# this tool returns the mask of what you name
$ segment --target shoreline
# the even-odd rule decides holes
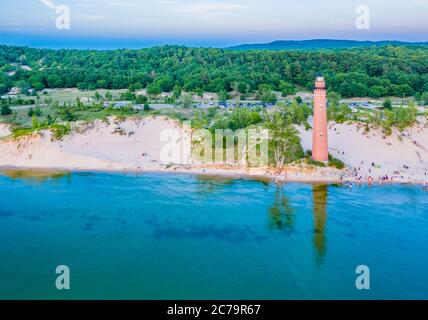
[[[131,175],[140,176],[146,174],[184,174],[196,176],[238,180],[253,180],[269,182],[277,184],[296,183],[321,184],[334,184],[345,185],[351,182],[353,186],[371,186],[394,185],[403,185],[420,186],[425,187],[428,192],[428,185],[421,181],[406,181],[402,180],[388,181],[373,181],[373,184],[366,181],[357,181],[350,179],[323,179],[307,177],[303,178],[289,178],[281,180],[278,182],[274,180],[282,175],[270,176],[240,172],[224,170],[218,170],[199,168],[188,169],[182,168],[167,169],[155,168],[151,169],[125,168],[103,168],[77,167],[33,167],[11,166],[0,166],[0,173],[6,171],[32,171],[50,173],[56,173],[60,172],[69,173],[110,173],[121,174],[126,176]]]
[[[346,163],[346,168],[341,170],[330,167],[319,167],[300,161],[285,165],[280,174],[274,167],[250,167],[236,163],[205,163],[188,158],[191,154],[182,144],[186,136],[179,122],[167,117],[150,117],[136,119],[130,118],[120,121],[111,118],[106,122],[95,120],[88,124],[76,124],[71,133],[60,140],[52,140],[52,132],[45,130],[15,139],[0,139],[0,168],[12,170],[57,170],[77,172],[113,172],[137,174],[152,173],[177,173],[237,179],[258,179],[277,183],[292,182],[377,185],[388,184],[408,184],[428,186],[428,124],[422,122],[417,126],[387,137],[378,129],[373,129],[369,132],[364,131],[362,125],[357,123],[329,123],[330,154]],[[166,163],[161,155],[166,142],[161,139],[162,135],[166,130],[180,130],[180,137],[167,145],[173,151],[182,153],[183,159]],[[303,150],[310,150],[313,135],[302,127],[297,127]],[[8,126],[0,124],[3,134],[7,134]],[[183,164],[173,164],[179,161]]]

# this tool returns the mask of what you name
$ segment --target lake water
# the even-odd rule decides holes
[[[428,193],[420,186],[385,185],[372,187],[360,186],[351,190],[340,186],[291,183],[281,187],[261,181],[204,178],[190,175],[148,174],[140,176],[100,173],[32,173],[5,171],[0,176],[0,298],[80,299],[367,299],[390,298],[395,299],[428,298]],[[71,290],[61,292],[55,288],[55,270],[57,265],[66,265],[70,268]],[[357,265],[367,265],[370,269],[370,290],[356,290]]]

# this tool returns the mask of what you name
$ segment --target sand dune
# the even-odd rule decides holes
[[[0,167],[45,168],[79,170],[158,171],[171,171],[215,175],[263,176],[274,177],[264,168],[254,168],[250,169],[242,167],[212,164],[204,165],[169,165],[161,160],[161,150],[166,143],[161,141],[161,133],[169,129],[181,129],[179,122],[163,117],[129,119],[122,121],[111,119],[107,121],[97,120],[91,123],[75,125],[72,133],[59,141],[53,141],[51,132],[44,131],[17,139],[3,138],[11,133],[6,125],[0,125],[0,161]],[[364,182],[370,176],[376,179],[381,176],[393,177],[396,182],[408,182],[427,183],[428,157],[428,130],[425,121],[419,125],[402,133],[394,132],[390,137],[383,137],[381,130],[373,129],[366,133],[363,125],[351,124],[329,124],[330,153],[345,162],[350,168],[346,172],[328,168],[315,168],[293,165],[285,168],[288,180],[305,181],[337,181],[341,179],[350,180],[360,177]],[[312,132],[299,127],[302,144],[305,150],[311,148]],[[174,148],[181,148],[182,136],[171,142]]]
[[[9,131],[9,126],[8,126],[4,124],[0,123],[0,138],[5,137],[11,134],[10,129]]]
[[[10,166],[40,168],[47,168],[113,170],[132,169],[140,167],[158,169],[162,167],[159,161],[161,145],[160,136],[163,129],[176,128],[180,125],[175,121],[162,118],[140,118],[135,120],[130,119],[120,122],[111,119],[107,122],[96,119],[93,123],[77,126],[71,135],[67,135],[62,141],[53,141],[51,132],[45,130],[29,136],[22,137],[16,140],[8,139],[0,142],[0,166]]]
[[[342,160],[349,166],[357,169],[358,175],[365,180],[371,175],[375,180],[380,176],[387,175],[401,181],[428,181],[427,173],[428,169],[428,128],[425,120],[421,118],[419,124],[402,132],[395,130],[391,136],[385,136],[380,129],[372,129],[367,133],[364,125],[350,124],[329,124],[329,150],[332,155]],[[306,131],[301,127],[298,128],[302,139],[302,146],[306,149],[311,149],[312,137],[312,131]]]

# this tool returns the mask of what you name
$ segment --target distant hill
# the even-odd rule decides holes
[[[389,45],[402,46],[428,46],[428,42],[413,42],[391,41],[367,41],[345,40],[319,39],[312,40],[283,40],[275,41],[270,43],[248,44],[233,46],[225,48],[231,50],[291,50],[295,49],[302,50],[327,49],[351,48],[362,47],[370,47],[374,46],[376,47]]]

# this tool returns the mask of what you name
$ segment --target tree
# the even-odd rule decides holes
[[[304,110],[295,100],[294,103],[293,101],[289,107],[292,123],[297,124],[302,124],[306,119],[305,115]]]
[[[12,109],[7,105],[2,105],[0,110],[0,114],[3,115],[8,115],[12,114]]]
[[[230,129],[235,130],[245,128],[251,125],[256,124],[262,121],[262,119],[259,113],[251,110],[247,108],[235,108],[233,111],[230,121],[229,126]]]
[[[424,92],[421,97],[421,100],[426,107],[428,104],[428,92]]]
[[[55,122],[51,115],[49,114],[48,113],[46,120],[47,124],[50,125],[54,123]]]
[[[157,79],[156,83],[160,88],[161,92],[170,92],[173,90],[175,83],[173,78],[169,76],[164,76],[158,79]]]
[[[354,95],[353,84],[347,82],[345,82],[341,84],[340,83],[339,90],[338,92],[344,97],[346,97],[348,98],[353,96]]]
[[[364,97],[368,95],[368,92],[369,88],[363,83],[354,83],[353,85],[353,89],[352,96],[360,97]]]
[[[35,91],[40,91],[44,89],[45,87],[43,83],[39,81],[36,81],[31,84]]]
[[[189,94],[184,94],[181,99],[181,103],[184,109],[185,108],[190,108],[191,104],[192,106],[193,100],[193,99],[191,95]]]
[[[193,91],[198,95],[198,96],[202,98],[204,93],[203,89],[202,88],[198,88]]]
[[[245,94],[245,95],[249,93],[251,89],[251,86],[246,82],[239,82],[238,87],[238,92],[242,93],[240,94]]]
[[[339,104],[341,105],[334,105],[330,106],[327,110],[329,120],[333,120],[338,123],[342,123],[348,119],[349,119],[352,114],[352,110],[348,105],[344,104]]]
[[[368,92],[369,97],[376,98],[377,98],[381,97],[385,95],[386,91],[383,86],[374,86],[369,89],[369,94]]]
[[[85,82],[80,82],[77,84],[77,88],[80,90],[88,90],[89,88],[89,84]],[[58,87],[52,86],[48,86],[52,88],[56,88]]]
[[[281,81],[279,86],[279,90],[281,91],[283,97],[285,97],[289,95],[295,94],[296,93],[296,89],[295,89],[294,85],[291,84],[287,82],[283,81]]]
[[[163,92],[159,84],[155,83],[151,84],[147,87],[147,93],[151,95],[158,95]]]
[[[135,100],[137,104],[146,104],[148,101],[148,97],[147,97],[143,95],[137,95]]]
[[[329,91],[327,95],[327,97],[329,104],[330,108],[332,106],[339,106],[341,98],[340,94],[333,91]]]
[[[215,107],[212,107],[208,108],[207,116],[210,118],[214,118],[217,114],[217,109]]]
[[[173,96],[175,99],[179,99],[181,97],[182,89],[179,85],[175,85],[173,89]]]
[[[96,83],[96,87],[99,88],[107,88],[108,86],[108,82],[104,79],[100,79],[102,80],[98,80]]]
[[[135,92],[137,90],[141,89],[142,87],[141,83],[134,83],[130,85],[129,84],[128,90],[131,92]]]
[[[227,92],[223,90],[218,93],[219,101],[222,103],[226,103],[226,102],[229,98],[229,96]]]
[[[304,156],[303,150],[300,144],[300,139],[297,130],[291,125],[288,122],[280,113],[276,112],[275,113],[267,114],[267,118],[265,120],[265,126],[269,131],[269,150],[273,153],[274,161],[273,161],[279,173],[281,173],[286,162],[294,161]]]
[[[110,91],[107,91],[105,95],[106,99],[110,101],[113,99],[112,95]]]
[[[422,94],[420,92],[416,92],[414,95],[414,98],[416,102],[420,105],[423,105],[422,98]]]
[[[38,89],[47,88],[64,88],[77,87],[82,90],[111,89],[129,89],[133,91],[140,87],[152,86],[151,93],[158,94],[159,90],[168,92],[178,85],[188,91],[218,92],[236,90],[244,94],[257,90],[261,84],[269,85],[272,90],[280,90],[284,95],[292,93],[296,86],[312,89],[315,70],[321,70],[326,76],[330,90],[340,93],[344,97],[360,96],[385,97],[393,95],[410,97],[416,92],[428,92],[428,81],[426,70],[427,47],[397,47],[391,46],[368,48],[362,50],[357,48],[342,50],[261,51],[240,51],[206,48],[188,48],[177,46],[162,46],[137,50],[92,51],[88,50],[52,50],[1,46],[0,51],[0,65],[3,66],[0,75],[0,95],[15,87],[21,87]],[[18,61],[21,56],[26,57],[28,65],[37,66],[30,72],[24,72],[11,65]]]
[[[8,88],[5,84],[0,83],[0,94],[2,94],[7,93],[9,89]]]
[[[33,114],[37,117],[38,117],[42,116],[42,112],[40,108],[38,107],[37,106],[34,110]]]
[[[263,85],[260,85],[256,95],[256,99],[260,100],[263,103],[270,103],[274,104],[277,102],[277,98],[275,94],[272,91],[270,86],[266,84],[261,84]]]
[[[64,121],[75,121],[77,118],[75,114],[69,109],[66,109],[61,112],[61,116]]]
[[[383,108],[389,110],[393,109],[392,108],[392,101],[390,99],[386,99],[383,103]]]
[[[76,108],[79,111],[83,111],[85,110],[85,106],[83,102],[81,102],[80,98],[76,98],[75,110]]]
[[[39,127],[39,123],[37,118],[34,114],[32,117],[32,127],[33,129],[37,129]]]
[[[201,129],[207,126],[208,124],[208,120],[204,113],[198,110],[196,110],[193,116],[192,123],[191,121],[192,128],[199,129]]]
[[[123,93],[121,93],[120,98],[121,99],[125,101],[134,101],[136,99],[136,95],[133,93],[129,91]]]
[[[413,96],[415,92],[413,88],[408,84],[402,84],[398,85],[395,85],[393,91],[394,89],[394,95],[401,97],[405,96],[406,97]]]

